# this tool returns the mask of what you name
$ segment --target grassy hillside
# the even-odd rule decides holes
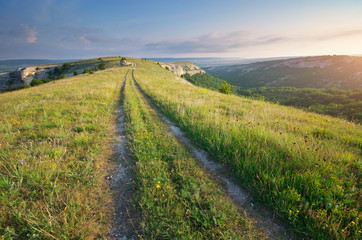
[[[193,84],[197,86],[200,86],[208,88],[213,90],[217,90],[220,89],[223,83],[223,80],[212,76],[208,74],[205,74],[200,73],[190,76],[189,74],[185,74],[181,76]]]
[[[104,57],[102,58],[97,58],[63,63],[49,64],[45,64],[34,66],[29,67],[25,70],[27,75],[26,76],[30,75],[30,79],[25,81],[23,77],[22,79],[19,75],[22,75],[21,71],[17,71],[10,74],[15,74],[17,79],[9,78],[9,74],[4,72],[0,79],[0,93],[3,92],[12,91],[27,88],[45,83],[48,83],[54,80],[63,79],[67,77],[74,76],[79,74],[88,73],[92,74],[97,71],[120,66],[120,61],[121,57]]]
[[[142,218],[139,225],[141,237],[145,239],[250,239],[253,235],[258,236],[250,230],[249,224],[231,203],[218,185],[201,169],[188,151],[179,143],[177,139],[168,132],[168,126],[163,123],[155,111],[150,106],[134,85],[131,74],[128,74],[125,90],[124,108],[125,110],[126,128],[130,138],[130,148],[134,156],[136,163],[137,206],[142,213]]]
[[[112,128],[116,119],[115,112],[120,96],[121,83],[127,69],[120,68],[68,78],[28,89],[0,94],[0,235],[1,239],[87,239],[105,236],[108,230],[105,224],[109,216],[108,209],[110,198],[104,179],[109,161],[112,154],[110,138],[115,134]]]
[[[213,239],[264,238],[253,231],[248,219],[233,204],[215,179],[199,167],[188,150],[173,137],[152,108],[133,84],[129,73],[124,93],[121,91],[122,79],[130,67],[120,67],[64,79],[17,91],[0,94],[0,226],[0,239],[83,239],[106,238],[110,219],[111,194],[105,180],[114,157],[112,147],[119,104],[124,104],[126,129],[129,136],[129,149],[135,162],[135,190],[137,194],[134,204],[140,213],[138,221],[132,222],[140,237],[146,239]],[[357,124],[326,116],[306,112],[290,107],[224,94],[184,83],[178,80],[174,74],[151,61],[132,59],[138,65],[133,75],[141,87],[156,105],[182,128],[196,145],[208,151],[216,160],[229,167],[231,175],[252,192],[256,200],[272,208],[275,214],[282,216],[299,234],[316,239],[359,239],[361,235],[361,181],[362,127]],[[116,66],[118,62],[117,57],[112,60]]]
[[[340,56],[323,56],[319,57],[309,57],[261,62],[241,65],[233,65],[217,67],[205,68],[206,72],[218,78],[224,79],[232,84],[240,87],[244,89],[263,87],[286,87],[309,88],[327,88],[334,87],[344,89],[362,88],[362,57]]]
[[[362,123],[362,89],[345,90],[333,88],[327,89],[298,88],[290,87],[263,87],[259,88],[244,90],[238,90],[237,93],[241,95],[250,97],[256,99],[264,99],[276,103],[302,108],[306,110],[329,115],[337,117],[344,118],[357,123]]]
[[[237,86],[231,84],[231,93],[248,97],[253,99],[264,100],[283,105],[298,107],[308,111],[324,114],[346,119],[358,123],[362,123],[362,88],[346,90],[334,88],[325,89],[309,88],[281,87],[263,87],[244,90]],[[212,76],[208,74],[198,74],[191,76],[186,73],[183,77],[195,85],[214,90],[219,90],[223,84],[223,80]]]
[[[89,67],[93,64],[95,64],[99,62],[99,58],[94,58],[96,59],[75,60],[57,60],[35,59],[30,59],[8,60],[0,60],[0,73],[3,72],[15,71],[18,68],[22,68],[30,66],[36,66],[57,65],[61,65],[67,62],[69,63],[82,65],[82,63],[84,67]],[[109,62],[117,61],[119,64],[119,57],[104,57],[103,60]]]
[[[177,82],[173,74],[150,62],[138,62],[138,68],[135,73],[136,79],[144,90],[162,110],[179,124],[197,144],[208,150],[217,160],[229,166],[243,185],[248,186],[258,199],[271,207],[291,223],[297,230],[317,239],[358,239],[361,233],[360,191],[362,134],[362,126],[330,117],[306,112],[292,108],[223,94]]]

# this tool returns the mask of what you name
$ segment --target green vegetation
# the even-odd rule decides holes
[[[224,81],[223,80],[212,76],[208,74],[197,73],[197,74],[190,76],[189,74],[185,74],[181,76],[193,84],[197,86],[200,86],[208,88],[214,90],[219,90],[222,85]]]
[[[226,94],[230,94],[231,89],[230,84],[229,84],[225,81],[224,81],[222,86],[219,90],[219,92]]]
[[[105,70],[106,66],[107,65],[103,62],[101,63],[100,63],[98,67],[100,71],[101,70]]]
[[[7,89],[3,91],[6,92],[28,88],[32,86],[36,86],[42,84],[50,82],[53,80],[62,79],[66,78],[66,74],[70,74],[73,73],[73,76],[77,76],[79,70],[83,70],[83,74],[87,73],[92,74],[97,71],[100,70],[105,70],[107,65],[111,66],[115,66],[115,62],[114,58],[105,58],[108,59],[107,64],[101,60],[102,61],[99,65],[95,65],[93,69],[89,67],[90,66],[94,65],[94,60],[91,59],[69,63],[64,63],[60,68],[56,67],[52,70],[48,71],[48,77],[42,80],[37,79],[33,79],[29,86],[26,85],[13,88],[7,88]],[[38,66],[36,69],[40,69]],[[84,67],[84,69],[80,68]]]
[[[273,102],[278,102],[283,105],[287,105],[299,107],[308,110],[337,117],[343,118],[360,123],[362,122],[362,89],[346,90],[333,88],[327,89],[301,89],[290,87],[264,87],[260,88],[244,90],[239,90],[239,94],[250,97],[255,98],[265,97],[265,100]]]
[[[32,82],[33,88],[0,94],[0,239],[104,239],[108,231],[110,216],[111,197],[105,181],[109,162],[113,158],[112,141],[115,137],[116,111],[120,98],[124,104],[126,129],[129,136],[129,147],[135,160],[135,183],[137,194],[134,205],[140,209],[140,225],[135,227],[143,239],[219,239],[264,238],[251,229],[249,221],[233,205],[215,180],[201,169],[190,154],[168,131],[155,112],[134,85],[129,74],[124,92],[120,92],[123,77],[129,68],[120,68],[97,72],[94,67],[101,68],[97,58],[63,66],[55,72],[60,75],[80,71],[77,66],[81,66],[94,74],[80,75],[46,84],[36,79]],[[358,124],[293,108],[226,94],[186,84],[176,80],[175,75],[150,61],[132,60],[138,64],[134,74],[141,87],[157,106],[184,130],[196,145],[208,151],[216,160],[229,167],[232,176],[251,191],[255,199],[270,207],[292,225],[295,230],[308,238],[321,239],[361,239],[361,175],[362,127]],[[361,99],[361,92],[357,90],[312,90],[267,88],[263,89],[253,89],[245,93],[254,98],[264,97],[271,101],[279,101],[271,98],[277,96],[281,103],[291,95],[295,96],[295,102],[303,103],[302,96],[308,96],[305,108],[314,108],[321,102],[326,106],[337,103],[344,106],[339,110],[351,112],[355,120],[358,112],[350,105]],[[208,84],[207,75],[185,76],[197,83]],[[119,57],[103,58],[107,66],[119,66]],[[218,82],[214,90],[221,88],[222,82]],[[226,90],[231,85],[225,84]]]
[[[46,78],[42,80],[37,79],[33,79],[31,83],[30,82],[30,86],[36,86],[42,84],[47,83],[52,81],[52,79],[48,78]]]
[[[193,140],[197,144],[207,150],[219,161],[229,166],[241,183],[249,188],[257,199],[273,208],[275,212],[285,218],[299,232],[316,239],[357,239],[361,238],[360,207],[362,127],[339,119],[306,112],[297,109],[220,93],[176,82],[173,74],[151,63],[138,61],[135,76],[141,87],[160,109],[181,126]]]
[[[0,234],[0,239],[87,239],[104,238],[108,230],[110,197],[104,177],[107,173],[108,163],[112,155],[112,141],[108,141],[115,133],[111,130],[116,118],[115,111],[119,102],[121,85],[120,76],[124,76],[127,68],[98,72],[93,75],[82,75],[19,91],[0,94]]]
[[[189,153],[178,142],[173,136],[168,133],[168,127],[162,123],[157,114],[148,104],[137,90],[129,74],[126,86],[124,103],[126,126],[127,131],[130,136],[130,147],[137,161],[135,170],[137,178],[136,182],[138,195],[136,202],[142,212],[141,229],[143,238],[148,239],[243,239],[251,237],[252,233],[241,216],[220,189],[198,165]]]
[[[344,89],[350,89],[361,88],[362,84],[362,77],[361,73],[362,63],[362,57],[342,56],[320,56],[318,57],[306,57],[291,59],[259,62],[247,64],[223,66],[217,67],[205,68],[206,72],[214,76],[225,80],[231,84],[244,89],[264,87],[280,87],[315,88],[327,88],[334,87]]]
[[[48,72],[49,79],[50,78],[54,80],[59,79],[64,79],[66,77],[65,73],[67,73],[71,67],[72,65],[69,63],[64,63],[61,68],[56,67],[51,71]]]
[[[347,90],[332,88],[327,89],[305,88],[283,87],[263,87],[244,90],[236,86],[231,85],[230,93],[237,94],[259,100],[264,100],[283,105],[301,108],[305,110],[347,119],[358,123],[362,123],[362,90],[360,89]],[[205,87],[213,90],[226,89],[226,85],[224,86],[223,80],[219,79],[207,74],[196,74],[192,76],[186,74],[181,76],[197,86]]]

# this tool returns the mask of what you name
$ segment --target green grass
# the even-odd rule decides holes
[[[82,75],[14,92],[0,94],[0,234],[0,239],[87,239],[105,236],[108,228],[110,196],[104,178],[112,154],[111,137],[115,134],[112,128],[116,118],[115,112],[120,96],[120,90],[123,77],[127,69],[121,68],[97,72],[92,75]]]
[[[137,90],[129,73],[126,85],[124,104],[126,128],[130,138],[130,147],[137,162],[135,167],[137,178],[136,182],[137,188],[137,204],[140,208],[142,214],[140,234],[146,239],[248,239],[253,234],[249,228],[248,224],[237,211],[217,185],[196,163],[188,151],[178,143],[177,139],[168,133],[168,127],[162,123],[156,113],[150,107]]]
[[[360,194],[362,129],[360,125],[330,117],[306,112],[296,109],[234,96],[229,96],[205,89],[180,83],[174,80],[174,75],[151,62],[138,62],[135,76],[142,88],[162,110],[185,130],[195,143],[206,149],[217,159],[231,168],[242,184],[250,188],[258,199],[271,207],[294,226],[297,231],[317,239],[356,239],[361,237],[361,204]]]
[[[105,238],[109,226],[111,197],[104,179],[112,159],[112,146],[115,135],[116,110],[122,95],[123,97],[127,132],[130,136],[130,147],[137,162],[136,169],[137,202],[141,212],[139,234],[146,239],[228,239],[262,237],[252,230],[248,220],[237,211],[215,181],[198,166],[190,154],[169,134],[167,129],[128,78],[124,95],[120,93],[122,80],[128,68],[122,67],[73,77],[14,92],[0,93],[0,239],[84,239]],[[315,239],[361,239],[361,170],[362,126],[327,116],[306,112],[296,109],[224,94],[181,83],[175,79],[175,75],[152,62],[133,59],[137,64],[135,75],[136,79],[155,104],[181,127],[195,143],[210,152],[215,159],[228,166],[241,184],[249,188],[257,199],[270,207],[293,225],[296,231]],[[118,57],[102,59],[118,66]]]

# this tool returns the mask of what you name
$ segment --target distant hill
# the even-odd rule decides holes
[[[77,60],[58,60],[40,59],[19,59],[15,60],[0,60],[0,73],[3,72],[15,71],[16,69],[30,66],[39,65],[49,64],[56,63],[61,63],[65,62],[76,61]]]
[[[215,58],[151,58],[148,60],[152,60],[167,63],[177,62],[184,61],[190,62],[197,65],[198,66],[203,68],[208,67],[223,66],[227,65],[246,64],[257,62],[266,61],[285,59],[289,58],[290,57],[285,57],[263,58],[219,58],[213,57]]]
[[[77,74],[93,72],[101,69],[99,68],[108,68],[118,66],[120,65],[121,57],[109,57],[97,58],[73,61],[67,60],[64,62],[59,62],[60,60],[12,60],[0,61],[0,65],[2,62],[4,67],[8,69],[13,68],[13,71],[4,72],[0,72],[0,92],[13,90],[30,86],[33,80],[49,81],[71,76]]]
[[[204,70],[211,75],[225,80],[244,89],[263,87],[286,87],[309,88],[329,88],[333,87],[343,89],[347,89],[362,88],[362,57],[352,56],[319,56],[317,57],[305,57],[280,60],[267,61],[245,64],[210,67],[204,67]]]

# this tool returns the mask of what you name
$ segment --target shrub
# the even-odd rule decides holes
[[[230,94],[231,88],[230,84],[229,84],[225,81],[224,81],[222,86],[219,90],[220,92],[226,94]]]
[[[42,80],[43,83],[47,83],[52,81],[52,79],[48,78],[46,78]]]
[[[77,71],[74,71],[73,75],[74,73],[74,76],[76,76],[78,75]]]
[[[66,76],[64,73],[60,75],[59,78],[59,79],[63,79],[67,77]]]
[[[100,63],[98,67],[99,67],[100,70],[105,70],[105,63]]]
[[[71,64],[69,63],[64,63],[62,66],[62,71],[63,71],[67,70],[71,68]]]
[[[83,74],[91,72],[90,71],[90,69],[89,68],[85,68],[83,72]]]
[[[30,86],[35,86],[39,85],[43,83],[42,81],[36,78],[35,78],[31,81]]]

